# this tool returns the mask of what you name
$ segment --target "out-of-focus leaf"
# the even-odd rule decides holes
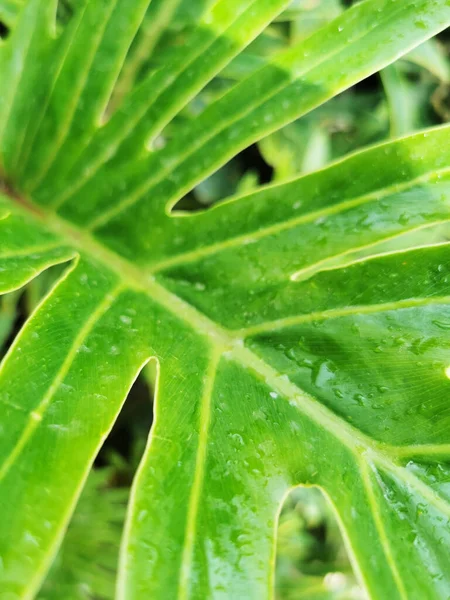
[[[437,40],[428,40],[413,50],[404,57],[404,59],[412,62],[422,67],[432,73],[436,78],[445,83],[448,83],[450,79],[450,63],[448,55],[444,50]]]
[[[280,517],[277,542],[277,583],[275,593],[276,598],[282,600],[294,600],[298,598],[332,600],[364,600],[367,596],[357,583],[353,574],[348,558],[343,550],[341,537],[330,505],[319,490],[312,488],[300,488],[292,491],[285,502]]]
[[[356,95],[350,91],[331,101],[324,106],[319,108],[312,113],[272,134],[258,143],[265,160],[275,169],[275,180],[281,180],[322,167],[332,160],[363,146],[383,139],[388,131],[388,112],[383,110],[383,106],[377,94],[369,95]]]
[[[396,63],[382,70],[381,75],[382,80],[388,101],[390,121],[390,130],[392,137],[397,137],[414,131],[428,125],[425,111],[430,102],[431,93],[427,85],[421,85],[410,81],[399,63]]]

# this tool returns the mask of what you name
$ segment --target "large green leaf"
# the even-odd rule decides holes
[[[158,368],[155,423],[133,487],[122,548],[118,586],[118,598],[265,598],[271,594],[277,513],[288,490],[298,484],[321,486],[334,504],[356,572],[372,598],[447,598],[450,584],[449,430],[450,346],[449,246],[415,234],[430,231],[450,220],[450,127],[443,127],[375,147],[308,176],[258,190],[194,215],[172,210],[184,194],[246,146],[291,121],[405,53],[450,23],[450,3],[446,0],[365,0],[286,52],[277,54],[207,107],[196,119],[164,129],[174,116],[290,3],[280,0],[230,0],[193,4],[196,23],[185,30],[185,44],[165,50],[163,67],[149,72],[110,115],[107,111],[117,78],[126,77],[127,53],[148,13],[148,0],[83,1],[62,33],[55,35],[55,2],[28,0],[13,32],[0,49],[0,152],[4,191],[0,201],[0,292],[15,291],[52,265],[67,263],[66,271],[25,325],[2,363],[0,374],[0,589],[10,598],[33,597],[50,566],[96,454],[108,434],[139,371],[151,360]]]

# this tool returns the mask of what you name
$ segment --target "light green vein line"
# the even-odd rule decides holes
[[[14,101],[25,71],[26,70],[22,68],[18,70],[17,76],[14,79],[13,87],[9,89],[9,101],[6,106],[2,110],[2,119],[0,122],[0,140],[1,140],[6,130],[11,113],[14,106]],[[33,39],[37,25],[37,19],[31,30],[25,47],[22,53],[22,64],[24,64],[28,57],[28,55]]]
[[[50,545],[46,556],[41,564],[41,568],[36,572],[34,577],[29,586],[28,595],[24,600],[33,600],[37,596],[43,581],[51,566],[56,553],[64,538],[68,524],[77,504],[80,494],[83,489],[92,467],[93,458],[85,468],[75,494],[71,501],[66,507],[67,509],[63,520],[59,523],[53,541]],[[125,397],[128,397],[130,391],[145,364],[146,360],[137,370],[134,378],[130,383],[128,389],[125,394]],[[92,456],[95,457],[106,439],[108,432],[105,432],[102,437],[98,442]]]
[[[231,126],[239,122],[265,103],[284,91],[297,80],[346,50],[341,46],[339,46],[312,66],[302,71],[295,72],[295,78],[291,77],[291,72],[286,69],[287,81],[273,88],[265,95],[260,96],[256,105],[252,104],[247,105],[236,115],[226,120],[221,120],[218,129],[210,129],[205,137],[200,138],[199,142],[187,145],[188,150],[177,156],[177,160],[168,167],[161,168],[159,173],[152,177],[137,188],[135,192],[101,215],[90,222],[86,227],[91,231],[105,225],[112,219],[138,202],[142,196],[150,191],[152,187],[160,182],[170,173],[208,142]],[[352,44],[356,44],[384,24],[385,20],[381,19],[352,41]],[[258,140],[272,131],[277,127],[269,125],[264,129],[258,134]],[[239,145],[243,147],[255,136],[249,136],[246,141]],[[339,87],[336,91],[342,90],[349,85]],[[278,61],[278,65],[281,70],[284,66]],[[166,202],[170,205],[172,198]],[[389,20],[394,17],[391,13]],[[219,164],[223,163],[222,159]]]
[[[104,299],[86,321],[76,337],[65,359],[52,383],[37,408],[33,410],[30,414],[28,422],[21,435],[10,454],[4,461],[0,471],[0,481],[5,477],[12,466],[21,453],[27,443],[42,420],[51,401],[67,374],[76,356],[77,351],[98,321],[109,309],[124,286],[118,285],[115,289],[107,293]]]
[[[33,150],[36,137],[38,136],[40,127],[47,113],[54,91],[67,58],[72,47],[88,6],[88,2],[84,5],[76,10],[80,11],[76,18],[77,18],[76,26],[73,26],[64,34],[68,36],[70,31],[72,38],[67,45],[65,51],[61,56],[60,63],[55,71],[52,84],[50,88],[48,96],[46,100],[42,105],[39,115],[33,113],[33,120],[37,125],[31,137],[27,142],[27,147],[25,151],[23,151],[23,145],[25,140],[25,136],[16,155],[21,157],[21,162],[24,170],[30,155]]]
[[[11,285],[11,283],[4,287],[0,287],[0,295],[13,292],[18,290],[49,268],[69,261],[77,257],[72,248],[68,250],[67,254],[62,254],[57,257],[54,256],[39,265],[39,267],[28,273],[25,277]],[[1,285],[5,285],[3,281]]]
[[[432,183],[429,179],[450,174],[450,168],[444,168],[440,170],[433,170],[402,184],[396,184],[377,189],[367,194],[356,197],[288,220],[265,227],[249,233],[230,238],[224,241],[202,247],[192,251],[166,259],[156,263],[152,267],[152,272],[156,273],[168,268],[191,262],[234,247],[291,229],[296,226],[311,223],[318,219],[339,214],[347,210],[361,206],[373,201],[380,201],[394,194],[404,192],[419,184]],[[368,247],[368,245],[360,248],[352,248],[344,254],[333,257],[328,257],[322,261],[307,266],[295,274],[296,279],[302,272],[306,272],[334,258]],[[226,210],[228,204],[245,199],[245,195],[231,199],[211,210]],[[415,227],[414,230],[429,227],[442,221],[438,221]],[[263,192],[277,187],[281,189],[287,184],[263,187]],[[394,237],[407,233],[412,230],[406,229]],[[387,238],[380,238],[373,245],[378,244]],[[328,165],[328,169],[334,165]]]
[[[223,329],[193,307],[152,279],[146,279],[139,268],[100,244],[90,234],[71,225],[54,215],[43,214],[41,217],[48,228],[72,242],[74,247],[88,253],[120,276],[128,287],[140,290],[202,334],[213,341],[218,353],[228,347],[230,356],[263,378],[269,386],[281,396],[295,403],[301,413],[312,419],[347,447],[356,457],[367,453],[392,472],[397,471],[399,477],[406,480],[423,494],[422,485],[412,473],[397,465],[397,454],[389,455],[389,447],[370,438],[348,422],[340,418],[323,404],[299,388],[287,378],[282,376],[272,367],[243,345],[234,333]],[[436,505],[436,497],[431,494],[430,499]],[[440,508],[445,511],[450,509],[444,505]],[[24,211],[24,206],[19,206],[19,211]],[[205,411],[210,410],[209,406],[204,406]],[[442,298],[435,301],[442,302]]]
[[[376,498],[374,494],[372,481],[371,481],[368,464],[362,460],[358,460],[359,468],[363,484],[366,490],[370,508],[373,516],[376,528],[378,532],[380,541],[386,558],[386,561],[391,571],[400,595],[403,600],[408,600],[408,596],[401,577],[396,565],[388,537],[385,530],[383,520],[378,507]]]
[[[57,241],[44,245],[36,246],[32,246],[8,252],[0,253],[0,260],[3,260],[28,256],[31,254],[45,253],[46,252],[58,248],[63,248],[62,243]]]
[[[152,280],[146,280],[139,269],[104,247],[91,238],[89,234],[83,234],[54,215],[44,217],[47,225],[57,233],[64,234],[71,239],[76,247],[82,248],[119,274],[130,287],[143,290],[164,307],[198,330],[200,334],[213,340],[217,353],[221,353],[225,345],[229,347],[230,356],[264,379],[268,385],[282,397],[297,405],[299,411],[316,422],[348,448],[360,461],[372,456],[372,461],[382,465],[401,480],[421,493],[423,497],[444,514],[449,514],[450,508],[446,503],[430,490],[411,472],[397,464],[398,455],[388,455],[389,447],[369,438],[355,427],[336,415],[325,406],[299,388],[244,346],[225,330],[218,326],[194,308]],[[199,503],[205,470],[208,430],[211,413],[209,395],[213,388],[214,366],[212,361],[210,368],[202,402],[200,419],[201,427],[194,484],[188,510],[188,520],[180,581],[179,600],[187,600],[189,591],[183,583],[189,580]]]
[[[87,175],[84,177],[80,177],[67,193],[60,194],[52,205],[53,210],[57,210],[79,190],[83,185],[87,184],[110,157],[112,149],[125,140],[128,135],[132,133],[141,120],[145,115],[155,104],[160,97],[172,85],[172,81],[163,85],[154,96],[150,97],[150,103],[145,105],[135,114],[127,113],[127,122],[129,125],[123,131],[123,133],[113,138],[112,142],[104,147],[95,160],[83,167],[83,171]],[[193,55],[177,69],[172,73],[176,81],[198,58],[203,53],[208,51],[212,44],[216,42],[219,37],[225,35],[230,28],[233,27],[238,19],[232,21],[227,28],[218,31],[218,35],[212,38],[211,42],[205,47]],[[178,104],[174,111],[165,118],[161,127],[163,127],[185,106],[186,102]],[[147,137],[155,137],[157,132],[150,129],[147,133]],[[138,87],[136,91],[143,87],[152,79],[152,75]],[[207,24],[202,22],[200,26],[210,29]],[[191,99],[195,93],[188,95]],[[239,19],[243,16],[239,14]],[[114,115],[111,120],[113,121]]]
[[[402,447],[394,446],[389,446],[389,453],[397,456],[398,457],[411,457],[416,456],[420,457],[435,456],[450,456],[450,444],[425,444],[421,445],[411,445]]]
[[[368,448],[367,455],[372,462],[376,463],[384,469],[388,473],[409,486],[417,492],[432,506],[438,511],[445,515],[450,521],[450,503],[442,498],[437,492],[428,486],[410,470],[395,463],[394,460],[396,456],[391,456],[387,453],[392,449],[389,446],[384,449],[384,452],[375,452]]]
[[[117,56],[112,68],[109,68],[114,77],[109,79],[108,86],[102,100],[102,106],[98,109],[95,124],[97,128],[102,128],[106,121],[106,112],[117,84],[119,77],[130,54],[130,48],[136,40],[136,37],[141,29],[145,19],[151,0],[135,0],[133,13],[139,15],[139,21],[134,21],[132,30],[128,32],[127,36],[128,44],[126,48],[123,48],[121,53]],[[84,146],[88,145],[93,142],[91,138]]]
[[[320,425],[348,448],[359,461],[363,455],[366,461],[370,458],[372,462],[376,462],[418,491],[431,504],[444,514],[450,516],[450,505],[428,488],[411,472],[395,463],[398,456],[389,454],[391,447],[374,440],[346,421],[338,417],[324,405],[301,389],[287,378],[281,375],[273,368],[263,360],[256,356],[251,350],[237,344],[230,352],[230,357],[234,357],[238,362],[253,370],[263,378],[265,382],[282,396],[295,404],[301,413],[307,416]]]
[[[178,591],[178,600],[188,600],[190,593],[190,581],[192,581],[192,573],[191,573],[195,541],[200,500],[205,474],[207,454],[207,446],[212,410],[212,396],[216,373],[221,353],[221,348],[216,348],[211,356],[210,363],[204,382],[204,388],[201,403],[199,422],[200,428],[194,478],[190,497],[180,571],[180,577]]]
[[[113,270],[132,289],[138,289],[149,295],[152,299],[187,323],[209,339],[213,339],[217,346],[230,348],[235,357],[264,377],[280,394],[297,401],[300,409],[314,420],[330,430],[334,436],[351,449],[376,449],[381,452],[379,445],[347,422],[339,418],[330,410],[287,380],[250,350],[244,347],[239,332],[228,331],[215,323],[195,308],[162,286],[151,277],[143,277],[142,270],[95,240],[90,233],[66,222],[55,214],[39,213],[33,216],[40,217],[44,225],[59,236],[69,240],[81,253],[87,253],[106,266],[108,270]],[[25,206],[20,205],[18,209],[26,213]]]
[[[128,62],[125,63],[121,74],[117,82],[109,107],[109,112],[113,113],[121,104],[125,96],[129,93],[132,88],[140,69],[150,55],[151,56],[163,30],[170,22],[176,10],[180,3],[180,0],[167,0],[155,18],[149,23],[143,22],[142,35],[135,48],[134,52]],[[153,103],[156,99],[152,98]]]
[[[163,8],[152,22],[145,26],[141,42],[136,48],[135,52],[129,63],[125,65],[115,93],[113,99],[113,110],[132,87],[137,72],[142,64],[153,51],[158,41],[162,30],[170,21],[173,15],[180,4],[180,0],[167,0]],[[176,79],[202,54],[207,53],[210,48],[220,37],[225,35],[235,24],[242,16],[242,14],[238,14],[235,20],[231,21],[224,29],[215,29],[213,30],[216,35],[212,37],[206,45],[197,47],[197,52],[188,56],[188,60],[182,64],[179,70],[173,73],[173,77]],[[151,103],[145,106],[143,110],[138,112],[138,119],[133,119],[134,126],[150,107],[154,105],[161,95],[173,83],[169,83],[160,88],[157,94],[151,98]],[[199,23],[198,28],[211,29],[203,18]],[[153,137],[158,135],[157,131],[153,132],[150,130],[147,135]],[[164,122],[177,115],[177,111],[165,119]],[[220,0],[215,0],[214,5],[220,4]],[[254,0],[249,7],[252,7],[257,0]],[[180,110],[180,106],[178,106],[176,111]]]
[[[362,314],[375,314],[390,311],[418,307],[430,306],[450,303],[450,296],[442,296],[444,297],[410,299],[386,303],[370,305],[358,305],[324,311],[285,318],[269,322],[265,322],[254,326],[234,331],[237,335],[243,339],[264,333],[273,332],[286,328],[315,321],[334,319],[349,316],[354,316]]]
[[[71,102],[65,107],[66,118],[58,134],[52,143],[52,151],[45,161],[36,177],[28,183],[29,189],[35,189],[43,179],[53,164],[70,131],[79,101],[88,79],[91,72],[91,68],[112,14],[116,7],[118,0],[111,0],[107,10],[105,12],[103,24],[97,27],[97,35],[95,41],[87,55],[87,60],[85,65],[83,77],[81,77],[80,81],[73,91],[71,98]]]
[[[394,249],[387,252],[381,252],[366,256],[358,256],[353,261],[351,256],[363,251],[379,247],[380,244],[404,238],[407,234],[417,233],[421,231],[450,223],[450,218],[433,221],[421,225],[403,229],[392,234],[392,233],[365,244],[347,249],[337,254],[329,256],[315,263],[303,268],[291,275],[290,280],[296,282],[305,280],[320,272],[330,271],[334,271],[347,268],[356,264],[384,256],[390,256],[399,254],[419,248],[445,245],[449,242],[443,242],[431,244],[422,243],[421,245],[413,246],[406,248]],[[348,262],[335,264],[335,261],[349,256]]]
[[[383,452],[383,446],[369,437],[348,422],[340,418],[322,403],[290,381],[288,377],[280,373],[252,351],[241,344],[235,343],[229,352],[228,357],[233,358],[240,364],[253,371],[267,383],[273,390],[296,406],[300,412],[325,429],[356,455],[370,450],[377,454]]]

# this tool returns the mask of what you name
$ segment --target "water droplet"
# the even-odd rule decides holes
[[[142,522],[148,514],[148,511],[146,510],[141,510],[138,514],[137,520],[139,521],[137,522]]]
[[[74,391],[74,387],[70,385],[65,383],[61,383],[59,389],[60,392],[69,393]]]
[[[229,434],[229,437],[239,445],[243,446],[244,445],[244,441],[241,435],[237,433],[233,433],[235,434]]]
[[[366,399],[363,394],[358,393],[354,395],[354,399],[360,406],[364,406]]]
[[[26,531],[23,536],[24,541],[28,544],[38,547],[39,546],[39,542],[37,538],[29,531]]]
[[[82,353],[90,353],[91,351],[91,349],[87,346],[84,344],[83,344],[78,348],[77,352]]]

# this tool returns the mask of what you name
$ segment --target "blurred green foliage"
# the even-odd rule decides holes
[[[361,600],[366,597],[357,583],[346,553],[338,525],[330,505],[320,490],[313,488],[297,488],[290,494],[285,503],[279,520],[277,558],[276,597],[282,600],[295,600],[299,598],[323,600]]]
[[[114,487],[115,467],[92,470],[87,482],[68,531],[57,557],[38,596],[39,600],[87,600],[93,598],[97,600],[107,600],[114,597],[115,577],[120,539],[125,517],[127,499],[129,489]]]

